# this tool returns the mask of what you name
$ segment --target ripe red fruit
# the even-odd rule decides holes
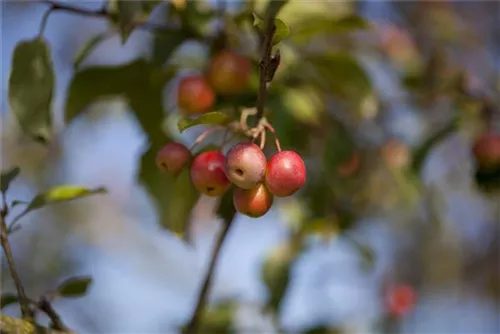
[[[178,107],[186,114],[197,114],[209,111],[212,107],[215,101],[215,94],[207,81],[203,76],[197,75],[193,75],[182,78],[179,84],[178,91]]]
[[[273,195],[269,191],[264,184],[261,183],[252,189],[247,190],[239,188],[235,188],[233,194],[233,203],[237,211],[241,213],[250,217],[256,218],[260,217],[264,215],[268,212],[271,207],[273,203]]]
[[[387,306],[390,313],[395,316],[403,316],[409,313],[413,308],[415,304],[416,300],[416,296],[413,287],[403,284],[397,285],[388,289],[387,294]]]
[[[196,189],[200,192],[208,196],[220,196],[229,189],[230,182],[227,178],[224,171],[224,155],[218,151],[208,151],[199,154],[194,159],[191,165],[190,174],[191,180]]]
[[[191,152],[187,147],[180,143],[172,142],[167,144],[158,151],[155,160],[157,165],[161,170],[170,174],[174,176],[178,175],[181,171],[188,163],[191,158]]]
[[[211,85],[216,92],[222,95],[235,95],[241,93],[246,87],[248,83],[250,74],[250,63],[248,59],[234,52],[227,50],[223,50],[212,59],[209,65],[207,77]]]
[[[265,179],[265,183],[269,191],[275,196],[280,197],[284,197],[292,195],[302,187],[306,180],[306,170],[304,162],[300,155],[293,151],[281,151],[275,154],[269,161],[266,172]]]
[[[472,149],[474,157],[481,168],[494,168],[500,166],[500,135],[493,133],[487,133],[478,137],[475,141]]]
[[[253,143],[240,143],[235,145],[227,152],[225,160],[225,169],[227,177],[238,187],[244,189],[252,189],[263,180],[267,165],[266,157],[260,147]]]

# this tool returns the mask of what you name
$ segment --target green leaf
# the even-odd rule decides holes
[[[327,92],[332,93],[342,98],[362,101],[360,100],[371,91],[371,83],[365,71],[354,57],[348,54],[340,53],[332,53],[330,54],[309,55],[305,57],[306,66],[312,67],[313,72],[302,69],[306,75],[312,75],[312,79],[322,88]]]
[[[280,19],[275,19],[274,22],[276,28],[275,32],[273,36],[272,44],[275,45],[289,36],[290,32],[290,29],[287,24],[286,24]],[[258,27],[262,30],[266,29],[265,28],[265,22],[254,13],[253,14],[253,25]]]
[[[130,1],[117,1],[118,24],[120,28],[122,36],[122,44],[125,43],[139,21],[143,19],[143,15],[141,1],[128,0]]]
[[[76,277],[72,277],[67,279],[61,283],[57,289],[57,293],[62,297],[71,298],[80,297],[84,295],[87,291],[92,282],[92,278],[89,276],[80,276]]]
[[[447,125],[439,131],[426,140],[421,146],[414,150],[413,157],[412,166],[412,170],[415,174],[419,174],[423,165],[425,162],[428,155],[436,145],[458,129],[459,123],[458,118],[454,119]]]
[[[153,62],[157,65],[163,65],[170,57],[179,46],[190,37],[190,34],[183,30],[181,31],[158,31],[154,32],[153,43],[153,47],[152,56]]]
[[[91,38],[85,43],[84,43],[82,48],[77,52],[74,58],[73,65],[75,70],[79,68],[82,63],[89,55],[98,46],[107,39],[113,35],[109,32],[105,32],[96,35]]]
[[[253,17],[253,26],[258,26],[262,24],[263,22],[263,21],[256,13],[252,13]]]
[[[118,66],[100,66],[90,67],[76,73],[71,82],[66,100],[65,117],[67,122],[71,121],[81,113],[90,104],[100,99],[120,96],[129,97],[134,94],[134,99],[141,98],[139,95],[143,93],[145,94],[142,99],[147,100],[148,94],[148,88],[152,85],[157,85],[162,88],[165,82],[171,78],[172,74],[157,69],[143,59],[139,59],[127,64]],[[157,122],[156,125],[159,129],[163,116],[163,110],[159,110],[160,115],[153,117],[153,113],[147,110],[145,107],[135,111],[138,113],[142,112],[145,118],[148,114],[152,122]],[[152,101],[151,104],[156,103]]]
[[[232,119],[228,114],[221,112],[208,112],[198,117],[193,119],[189,118],[183,118],[178,121],[178,128],[181,133],[187,129],[194,126],[199,125],[226,125],[230,123]]]
[[[235,329],[233,325],[235,311],[237,308],[234,302],[226,301],[228,302],[220,302],[216,305],[211,306],[204,312],[203,312],[199,330],[200,333],[208,333],[227,334],[234,333]]]
[[[189,182],[187,182],[187,175],[182,174],[176,179],[162,173],[156,166],[155,157],[158,150],[171,140],[163,131],[162,126],[165,116],[163,105],[163,93],[165,84],[172,78],[175,72],[166,72],[141,59],[131,63],[114,67],[94,67],[88,68],[76,74],[71,84],[66,105],[66,118],[70,120],[82,113],[89,104],[98,99],[117,96],[122,96],[127,99],[132,110],[142,128],[149,137],[149,148],[141,157],[138,177],[140,182],[151,196],[158,213],[159,219],[162,225],[177,235],[182,235],[190,213],[196,201]],[[171,210],[171,205],[175,205],[175,209]],[[179,191],[183,196],[178,196]]]
[[[282,20],[278,19],[275,19],[275,24],[276,28],[275,32],[273,36],[272,44],[275,45],[277,44],[286,38],[290,33],[290,29],[287,24],[285,24]]]
[[[106,189],[102,187],[92,189],[85,187],[81,186],[69,185],[60,185],[62,186],[57,186],[45,192],[41,193],[37,195],[31,200],[26,209],[26,212],[33,211],[48,205],[56,203],[69,201],[90,196],[92,195],[99,194],[107,193]]]
[[[51,115],[51,105],[55,83],[55,79],[49,46],[41,39],[36,39],[19,42],[16,46],[13,55],[8,90],[9,101],[10,107],[22,130],[30,137],[40,142],[46,142],[50,139],[52,122]]]
[[[150,0],[146,1],[138,1],[141,2],[143,9],[143,11],[149,14],[160,4],[164,1],[161,0]]]
[[[8,189],[11,182],[18,176],[20,172],[20,168],[16,166],[7,171],[1,173],[0,180],[0,191],[1,193],[5,193]]]
[[[281,0],[277,1],[269,1],[268,6],[266,10],[266,14],[265,17],[276,17],[279,12],[288,2],[288,0]]]
[[[324,15],[319,15],[309,16],[305,19],[296,23],[294,26],[294,32],[291,38],[298,42],[306,42],[317,36],[326,35],[330,36],[336,34],[346,33],[358,30],[363,30],[367,29],[371,26],[368,21],[358,15],[353,14],[337,19],[331,18]]]
[[[1,296],[0,305],[0,309],[2,309],[7,306],[11,304],[17,303],[19,299],[18,298],[16,294],[8,293],[3,293]]]

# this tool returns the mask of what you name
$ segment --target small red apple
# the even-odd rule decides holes
[[[492,132],[491,132],[480,135],[475,141],[473,145],[472,150],[474,157],[480,167],[485,168],[491,168],[500,167],[500,135]]]
[[[285,197],[290,196],[300,189],[304,184],[306,180],[306,168],[303,160],[298,153],[288,150],[284,151],[281,151],[272,156],[268,164],[265,176],[265,183],[268,189],[274,196],[281,197]]]
[[[209,81],[216,93],[223,95],[236,95],[241,93],[247,86],[249,79],[251,67],[248,59],[230,50],[223,50],[216,55],[210,62],[207,75]]]
[[[246,190],[236,187],[233,193],[233,203],[237,211],[241,213],[250,217],[256,218],[260,217],[264,215],[268,212],[271,207],[273,203],[273,195],[269,191],[264,184],[260,183],[255,188]]]
[[[168,173],[174,176],[178,175],[181,171],[188,163],[192,156],[190,151],[187,147],[180,143],[176,142],[172,142],[167,144],[159,150],[156,156],[156,163],[159,168],[163,171]]]
[[[389,288],[387,291],[386,301],[389,312],[393,315],[399,317],[406,315],[413,310],[416,302],[416,295],[414,289],[410,285],[404,284],[399,284]]]
[[[203,194],[214,197],[216,196],[220,196],[228,190],[230,186],[230,182],[227,178],[224,169],[224,155],[218,151],[209,151],[198,154],[193,160],[190,170],[191,181],[196,189]]]
[[[213,106],[215,102],[215,94],[207,81],[203,76],[197,75],[191,75],[181,79],[178,89],[178,105],[182,112],[189,115],[203,113],[209,111]]]

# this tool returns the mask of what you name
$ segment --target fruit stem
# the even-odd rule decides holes
[[[264,119],[264,127],[270,131],[273,135],[275,140],[275,145],[279,153],[280,151],[281,153],[281,146],[277,135],[275,130],[273,126]]]
[[[195,147],[201,143],[210,135],[216,132],[225,129],[222,127],[214,127],[205,131],[199,135],[191,146],[190,148],[191,152]]]

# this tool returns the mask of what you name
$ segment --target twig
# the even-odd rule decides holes
[[[263,118],[265,105],[267,98],[267,86],[269,77],[268,72],[272,59],[271,55],[272,49],[272,42],[273,38],[276,28],[274,22],[274,15],[269,15],[266,19],[265,25],[264,40],[262,47],[260,64],[259,65],[260,72],[259,89],[258,97],[257,102],[257,111],[256,115],[257,119]]]
[[[198,329],[203,312],[206,305],[209,292],[215,268],[217,264],[222,246],[230,228],[234,220],[236,212],[234,210],[231,216],[224,220],[224,225],[223,229],[218,238],[214,247],[207,274],[204,280],[201,291],[198,297],[194,313],[192,318],[183,331],[184,334],[194,334],[198,333]]]
[[[42,296],[37,303],[35,303],[36,307],[38,308],[47,315],[50,319],[52,323],[54,329],[67,332],[71,332],[71,328],[70,330],[63,322],[60,317],[52,306],[48,299]]]
[[[11,276],[13,280],[18,294],[21,312],[24,319],[29,321],[33,321],[33,316],[29,305],[29,301],[27,297],[19,276],[15,266],[10,244],[8,237],[8,229],[6,224],[5,219],[8,213],[8,206],[6,200],[6,194],[2,192],[2,207],[0,213],[0,237],[1,245],[5,253]]]
[[[50,0],[43,0],[42,2],[51,6],[44,16],[42,20],[41,27],[40,29],[42,32],[46,25],[47,18],[50,13],[59,10],[74,14],[79,15],[98,18],[104,18],[108,19],[113,17],[115,14],[111,12],[104,6],[100,9],[94,10],[73,6],[68,5]],[[137,21],[132,24],[133,27],[148,30],[155,30],[161,32],[175,32],[179,30],[179,29],[170,26],[160,25],[148,22],[142,21]],[[196,38],[202,37],[197,35],[194,31],[189,31],[189,37]]]

